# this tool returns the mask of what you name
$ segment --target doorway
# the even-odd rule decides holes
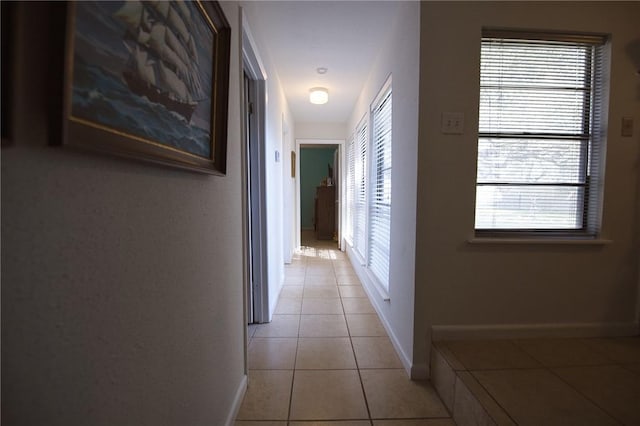
[[[322,198],[326,198],[326,192],[330,193],[333,200],[334,235],[331,235],[330,241],[335,238],[338,248],[343,250],[344,246],[343,238],[344,208],[345,183],[343,178],[344,150],[344,140],[304,139],[296,139],[296,167],[299,171],[299,176],[296,180],[296,246],[301,247],[303,240],[302,235],[311,238],[318,238],[318,225],[323,225],[321,216],[325,216],[329,213],[325,205],[324,213],[322,213],[323,205],[318,206],[316,200]],[[320,239],[327,239],[326,229],[321,231]],[[327,191],[327,187],[332,187],[331,191]],[[305,152],[311,154],[306,157]],[[308,172],[309,177],[304,175]]]

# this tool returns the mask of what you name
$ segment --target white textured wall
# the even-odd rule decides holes
[[[291,176],[292,169],[291,160],[291,154],[295,149],[295,141],[293,132],[294,124],[286,119],[284,119],[283,140],[282,156],[283,178],[283,208],[282,212],[283,218],[283,261],[288,264],[291,263],[294,251],[296,247],[295,222],[295,209],[296,203],[295,182],[295,178]]]
[[[640,131],[632,138],[620,138],[620,124],[622,116],[632,116],[640,124],[640,101],[636,71],[640,58],[629,56],[633,46],[640,38],[638,28],[639,2],[570,2],[529,3],[523,2],[425,2],[421,14],[420,135],[419,150],[416,270],[416,357],[426,357],[428,332],[431,325],[590,324],[610,325],[617,323],[632,324],[635,316],[639,248],[632,234],[639,218],[634,204],[637,192]],[[608,138],[602,237],[612,240],[612,244],[600,246],[558,245],[469,245],[466,240],[473,235],[479,86],[480,37],[482,26],[606,33],[612,34],[612,50]],[[464,112],[466,132],[462,135],[444,135],[439,132],[441,115],[445,111]]]
[[[239,93],[237,7],[227,1],[222,5],[233,28],[227,177],[215,177],[148,164],[47,146],[46,59],[50,8],[62,5],[20,3],[15,135],[14,146],[2,149],[2,424],[17,425],[224,425],[244,376],[244,319],[243,311]]]
[[[312,139],[341,140],[346,138],[350,131],[347,127],[345,123],[319,123],[297,122],[296,124],[295,133],[296,139]],[[326,105],[330,109],[330,103]]]
[[[365,283],[381,316],[388,326],[396,344],[399,348],[406,368],[411,370],[414,376],[426,375],[426,364],[413,356],[413,336],[415,249],[417,160],[418,142],[418,98],[420,11],[421,4],[417,2],[399,2],[397,19],[391,21],[393,29],[389,38],[385,40],[349,121],[347,127],[349,134],[353,133],[357,125],[365,113],[369,113],[371,105],[390,74],[393,78],[392,179],[391,243],[389,302],[385,302],[371,284]],[[360,269],[356,262],[355,267]]]

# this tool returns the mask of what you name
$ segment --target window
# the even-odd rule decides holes
[[[391,196],[392,138],[392,94],[391,87],[387,85],[377,100],[372,110],[372,160],[371,193],[369,207],[369,266],[372,272],[381,284],[388,290],[389,275]]]
[[[356,131],[354,159],[354,180],[353,223],[353,237],[354,247],[364,260],[366,257],[366,218],[367,196],[366,178],[367,174],[366,170],[368,137],[366,120],[363,120]]]
[[[346,152],[347,160],[346,192],[346,207],[347,205],[346,213],[345,236],[347,241],[353,246],[353,214],[355,205],[354,201],[355,193],[355,144],[354,139],[356,138],[352,135],[347,144]]]
[[[598,231],[604,142],[601,129],[603,96],[604,36],[583,36],[484,30],[481,46],[480,98],[475,225],[476,234],[522,233],[595,236]]]
[[[351,246],[367,272],[367,276],[384,297],[388,301],[391,224],[392,124],[392,101],[391,76],[373,102],[369,113],[362,118],[348,144],[347,153],[348,174],[347,181],[347,221],[351,223],[352,237]]]

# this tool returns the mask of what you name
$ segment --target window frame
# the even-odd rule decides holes
[[[582,134],[570,134],[537,133],[481,132],[479,120],[477,137],[478,149],[476,160],[476,197],[474,203],[474,229],[476,238],[593,238],[598,238],[601,226],[602,195],[606,138],[603,129],[605,127],[606,91],[604,80],[606,71],[608,37],[601,34],[580,34],[494,29],[482,29],[481,45],[491,39],[497,39],[527,42],[541,42],[551,44],[555,42],[565,46],[569,44],[591,47],[589,68],[584,71],[588,75],[590,87],[587,94],[589,98],[584,102],[589,104],[582,116]],[[503,139],[515,138],[528,139],[553,140],[565,138],[570,139],[582,139],[581,163],[576,170],[584,175],[584,183],[571,185],[583,187],[582,195],[576,204],[582,215],[582,225],[578,228],[479,228],[477,224],[478,204],[478,188],[486,185],[501,186],[496,182],[483,182],[479,181],[480,165],[479,149],[482,138]],[[512,181],[513,185],[534,187],[539,185],[532,183],[527,183]],[[557,186],[557,184],[547,183],[546,186]],[[479,73],[482,81],[482,66]],[[479,106],[483,103],[480,95]]]
[[[369,161],[370,127],[368,120],[368,114],[365,114],[358,124],[354,136],[354,188],[353,211],[352,215],[353,219],[352,246],[356,254],[361,257],[361,263],[364,263],[367,258],[368,220],[368,199],[369,187],[368,189]],[[361,230],[362,235],[357,231]],[[357,173],[360,169],[362,173]],[[362,223],[358,223],[361,218]]]
[[[391,221],[392,199],[392,173],[393,119],[393,113],[392,80],[390,76],[385,82],[371,105],[370,112],[371,116],[370,121],[371,125],[370,138],[370,171],[369,182],[368,215],[367,264],[368,268],[378,283],[385,292],[389,292],[389,284],[391,249]],[[380,148],[378,144],[378,134],[379,128],[376,114],[383,112],[382,107],[388,107],[388,115],[381,117],[388,118],[388,123],[384,123],[388,129],[388,137],[382,143],[388,143],[388,147],[382,147],[383,151],[388,153],[388,167],[385,167],[386,162],[382,166],[384,170],[379,170],[379,161]],[[386,208],[388,209],[387,218],[382,216],[378,217],[374,212],[380,204],[376,202],[376,197],[379,193],[379,178],[388,170],[389,176],[389,199]],[[382,227],[388,229],[387,241],[377,241],[372,229]],[[374,245],[386,244],[388,248],[387,253],[376,253],[374,258]],[[377,264],[381,261],[385,264]]]
[[[345,239],[352,247],[354,244],[354,209],[355,205],[354,201],[355,197],[355,146],[356,134],[352,133],[346,144],[346,162],[347,166],[346,175],[346,207]]]

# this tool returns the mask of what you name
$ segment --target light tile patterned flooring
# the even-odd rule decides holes
[[[480,401],[490,401],[485,407],[492,417],[505,419],[498,424],[560,426],[571,425],[640,425],[640,337],[622,337],[624,338],[491,340],[487,341],[444,341],[436,343],[437,351],[442,354],[454,371],[465,376],[467,384],[475,384],[476,394]],[[454,414],[455,420],[460,424],[473,424],[475,420],[469,410],[461,410],[460,415]],[[447,401],[453,397],[450,393],[442,397]],[[438,383],[439,377],[433,380]]]
[[[428,382],[410,381],[373,307],[369,301],[346,256],[338,250],[334,242],[302,241],[305,245],[286,268],[285,282],[271,323],[251,326],[248,357],[249,375],[248,389],[236,421],[236,426],[450,426],[455,425],[441,400]]]

